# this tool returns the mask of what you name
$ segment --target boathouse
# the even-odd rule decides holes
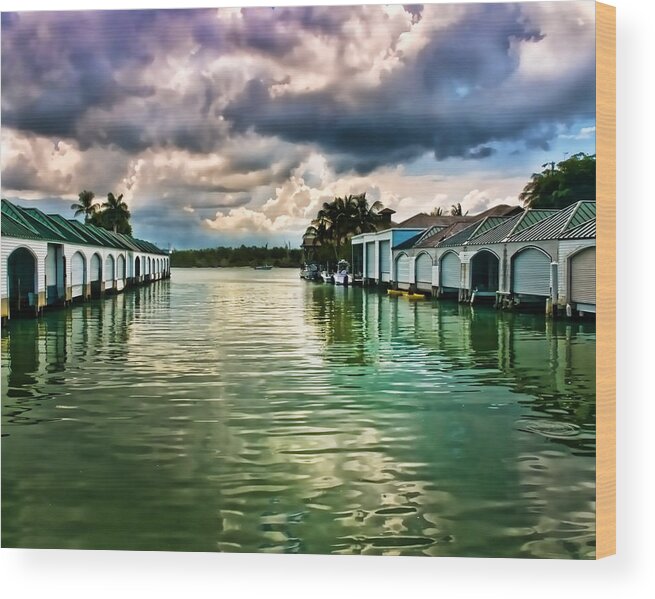
[[[475,216],[453,216],[443,217],[445,226],[433,226],[420,234],[394,247],[393,253],[395,266],[391,284],[398,289],[410,289],[428,293],[436,293],[441,286],[443,293],[457,294],[462,286],[461,262],[458,249],[464,242],[473,236],[478,235],[509,218],[513,214],[523,212],[519,206],[499,205]]]
[[[47,215],[37,208],[23,208],[3,199],[1,214],[1,250],[0,275],[1,314],[3,319],[20,314],[36,315],[47,306],[57,306],[121,291],[129,286],[170,277],[169,253],[148,242],[57,215]]]
[[[595,201],[581,201],[562,209],[510,209],[501,214],[481,215],[472,223],[460,220],[443,229],[426,231],[396,246],[393,251],[392,285],[400,289],[411,289],[441,297],[454,297],[466,302],[487,300],[497,305],[545,308],[550,314],[554,309],[565,310],[569,313],[595,313]]]

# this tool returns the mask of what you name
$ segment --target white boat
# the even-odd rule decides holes
[[[324,283],[328,283],[333,284],[334,282],[334,275],[330,273],[326,270],[325,270],[321,272],[320,276]]]
[[[348,262],[344,260],[340,260],[337,266],[337,270],[333,276],[335,285],[340,285],[347,286],[351,281],[351,276],[349,272],[349,266]]]
[[[320,272],[317,264],[313,263],[307,263],[301,271],[300,276],[302,279],[309,280],[321,280]]]

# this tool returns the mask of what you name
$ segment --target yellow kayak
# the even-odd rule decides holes
[[[403,295],[409,300],[421,300],[425,299],[426,296],[422,294],[413,294],[407,293]]]
[[[388,289],[387,292],[388,295],[393,296],[398,296],[403,295],[407,292],[404,292],[401,290]]]

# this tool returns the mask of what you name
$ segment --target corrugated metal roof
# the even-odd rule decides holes
[[[524,214],[519,214],[517,215],[505,220],[491,229],[487,230],[481,234],[477,234],[467,241],[467,245],[481,245],[501,242],[513,231],[515,227],[520,221],[523,218]]]
[[[482,234],[476,233],[467,243],[467,245],[481,245],[502,242],[510,236],[533,225],[558,212],[557,210],[526,210],[509,219],[505,219],[502,223]]]
[[[578,207],[567,224],[564,230],[569,230],[574,228],[581,224],[585,223],[596,217],[596,202],[584,201],[583,202],[579,202]]]
[[[74,243],[133,250],[165,255],[169,253],[149,242],[135,239],[130,236],[115,233],[93,225],[83,224],[74,220],[68,220],[59,215],[46,215],[36,207],[22,208],[2,198],[2,235],[17,238]]]
[[[524,212],[524,216],[517,225],[513,232],[515,234],[557,213],[558,209],[529,209]]]
[[[456,233],[469,226],[471,222],[465,221],[463,222],[455,222],[449,226],[441,229],[430,235],[426,235],[415,244],[415,247],[420,248],[428,248],[437,247],[438,243],[447,237]]]
[[[596,239],[596,217],[574,228],[566,230],[560,237],[560,239]]]
[[[476,222],[452,235],[447,237],[437,244],[436,247],[451,247],[461,245],[469,239],[473,235],[474,235],[481,223],[480,222]]]
[[[31,229],[17,221],[6,213],[3,213],[0,223],[2,227],[0,227],[2,236],[38,240],[42,238]]]
[[[511,235],[507,241],[518,242],[535,241],[557,239],[566,231],[595,217],[595,202],[587,201],[582,201],[571,205],[557,212],[551,216],[519,232]]]

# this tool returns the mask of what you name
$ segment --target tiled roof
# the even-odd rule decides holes
[[[423,213],[419,213],[400,223],[397,227],[400,228],[415,228],[426,229],[435,226],[440,226],[445,227],[451,225],[454,218],[467,220],[471,222],[478,219],[480,217],[468,216],[459,216],[445,215],[435,216]]]
[[[2,198],[2,209],[1,230],[3,236],[35,240],[65,242],[77,244],[116,248],[160,254],[167,254],[167,252],[158,248],[154,244],[88,224],[83,224],[75,220],[68,220],[59,215],[47,215],[37,208],[22,208]]]

